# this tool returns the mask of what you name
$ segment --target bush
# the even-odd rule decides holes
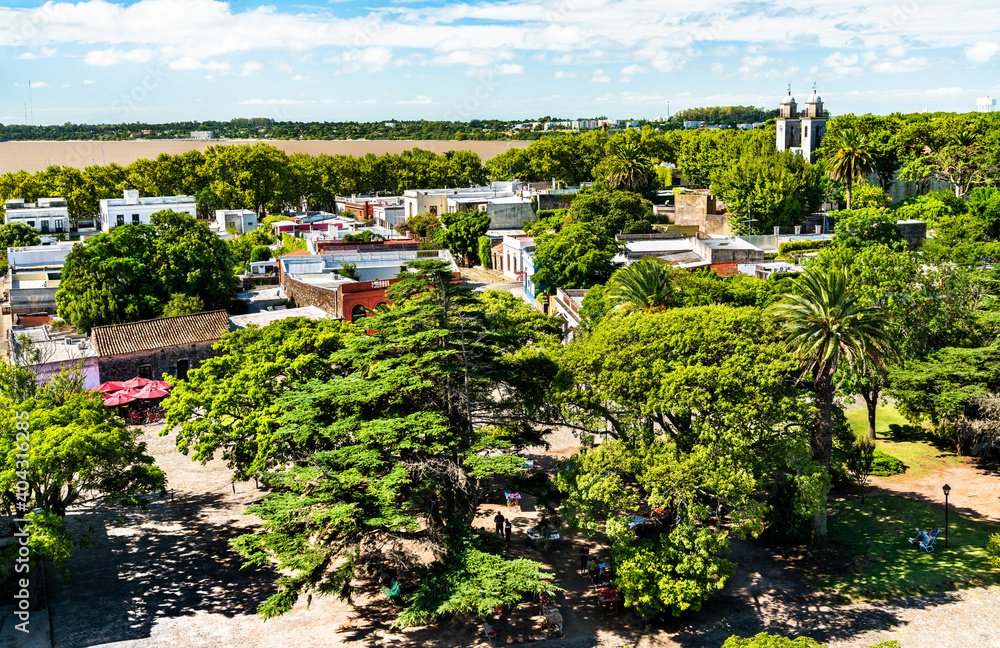
[[[734,635],[728,639],[723,643],[722,648],[823,648],[825,647],[809,637],[800,637],[793,640],[788,638],[766,633],[760,633],[750,638],[742,638]]]
[[[802,241],[789,241],[779,244],[778,249],[779,255],[783,255],[789,252],[802,251],[812,251],[821,249],[827,247],[831,241],[827,240],[804,240]]]
[[[904,473],[906,469],[905,464],[900,460],[876,448],[874,452],[871,471],[870,475],[883,477]]]
[[[988,564],[994,569],[1000,570],[1000,533],[991,534],[986,551],[987,557],[986,559]]]
[[[491,254],[492,250],[492,241],[489,237],[481,236],[478,241],[478,252],[481,264],[486,269],[492,269],[492,258]]]

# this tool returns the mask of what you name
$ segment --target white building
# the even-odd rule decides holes
[[[189,195],[182,195],[166,197],[146,197],[140,198],[138,190],[125,190],[123,198],[104,199],[100,200],[100,212],[99,231],[109,231],[115,227],[127,224],[150,224],[152,214],[160,211],[169,210],[186,213],[196,217],[197,209],[195,198]]]
[[[209,140],[213,139],[213,131],[190,131],[190,138],[200,140]]]
[[[994,98],[987,97],[977,98],[977,112],[982,113],[991,113],[995,111],[997,100]]]
[[[522,273],[526,270],[525,255],[534,251],[534,238],[526,236],[504,236],[502,243],[501,258],[501,267],[496,269],[501,270],[506,278],[516,281],[523,280]]]
[[[391,230],[406,221],[406,206],[401,202],[397,204],[377,204],[372,207],[372,216],[375,223],[381,227]]]
[[[700,128],[705,125],[706,121],[684,121],[682,126],[686,129],[696,129]]]
[[[17,356],[27,351],[28,347],[38,355],[36,361],[30,361],[26,355],[20,361],[28,363],[38,384],[48,383],[54,376],[64,370],[78,370],[83,380],[83,389],[94,389],[101,383],[99,375],[97,353],[90,341],[85,337],[74,332],[68,334],[53,332],[48,325],[27,327],[14,325],[8,332],[7,352],[11,362]]]
[[[36,203],[27,203],[22,199],[5,200],[6,219],[7,223],[19,222],[27,225],[43,234],[69,232],[69,218],[67,202],[65,198],[39,198]]]
[[[238,210],[216,210],[215,215],[216,223],[216,227],[223,232],[227,232],[230,227],[234,227],[238,234],[243,234],[252,231],[258,227],[258,217],[256,212],[243,209]]]
[[[572,129],[577,130],[594,129],[598,127],[598,120],[574,120],[572,123]]]

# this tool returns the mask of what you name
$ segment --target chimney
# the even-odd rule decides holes
[[[795,226],[794,231],[795,235],[800,235],[801,233],[801,226]]]
[[[123,194],[125,201],[127,205],[139,205],[139,194],[138,190],[130,189],[132,190],[124,190]]]

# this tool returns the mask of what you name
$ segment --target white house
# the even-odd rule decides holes
[[[522,273],[526,270],[525,254],[534,251],[534,238],[526,236],[512,236],[508,235],[503,237],[501,255],[501,267],[497,268],[503,272],[504,276],[512,280],[523,281]]]
[[[100,213],[99,230],[104,231],[109,231],[115,227],[127,224],[150,224],[152,214],[161,211],[168,210],[187,213],[196,218],[197,210],[195,198],[189,195],[183,195],[164,197],[144,197],[140,198],[138,190],[125,190],[123,198],[104,199],[100,200]]]
[[[257,228],[258,224],[258,217],[256,212],[239,208],[238,210],[216,210],[215,215],[217,228],[222,232],[227,232],[229,227],[235,228],[238,234],[243,234],[249,232]]]
[[[69,218],[67,202],[65,198],[39,198],[36,203],[26,203],[23,199],[5,200],[6,219],[7,223],[21,222],[27,225],[43,234],[69,232]]]

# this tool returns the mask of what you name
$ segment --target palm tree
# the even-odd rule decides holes
[[[639,191],[650,184],[653,171],[651,162],[642,152],[637,142],[621,141],[612,145],[609,181],[614,187],[632,192]]]
[[[846,183],[847,199],[847,208],[851,210],[851,197],[853,184],[856,179],[866,177],[874,171],[875,165],[869,146],[868,137],[853,127],[847,127],[830,135],[827,142],[835,151],[828,169],[828,173],[833,180]]]
[[[817,270],[811,268],[794,281],[795,292],[784,295],[770,310],[770,315],[779,326],[788,350],[802,361],[803,373],[811,371],[814,385],[815,403],[818,410],[811,437],[812,457],[828,471],[831,457],[833,432],[832,411],[834,395],[834,376],[840,363],[845,360],[853,373],[873,369],[884,372],[886,360],[896,355],[895,347],[887,334],[882,313],[874,308],[863,306],[849,289],[848,275],[844,269]],[[824,545],[827,537],[826,522],[826,506],[814,518],[814,542]]]
[[[675,298],[673,287],[671,283],[671,269],[669,265],[656,259],[644,258],[615,272],[608,282],[608,295],[612,302],[617,302],[620,308],[628,311],[639,310],[647,313],[660,311],[674,304]]]

